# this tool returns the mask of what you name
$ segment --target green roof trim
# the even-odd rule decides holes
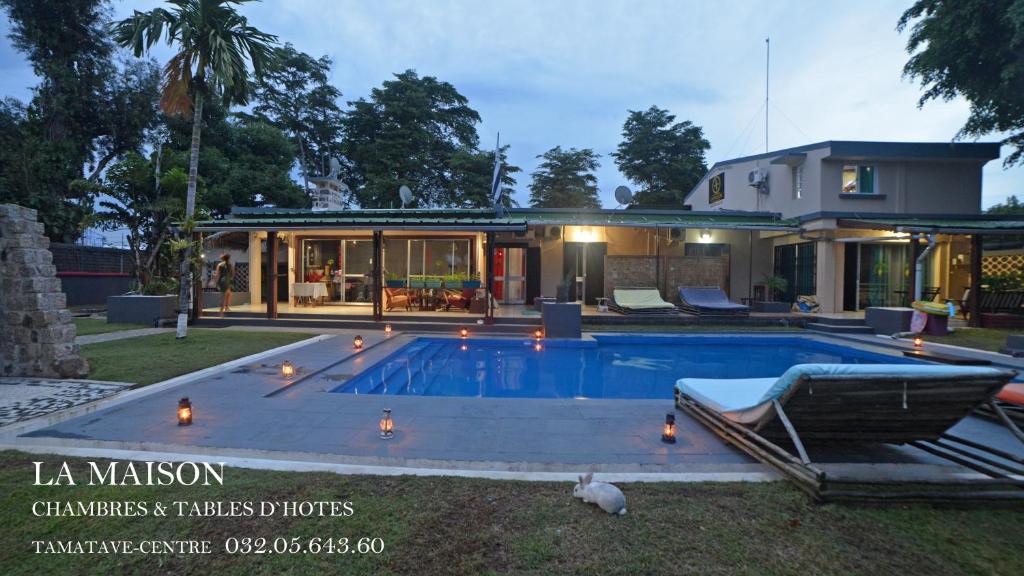
[[[881,230],[900,232],[930,232],[959,234],[982,233],[1013,234],[1024,234],[1024,217],[1016,218],[1012,216],[996,218],[981,218],[968,216],[961,219],[944,217],[940,218],[901,218],[897,216],[890,218],[841,218],[838,222],[841,227]]]
[[[531,225],[563,225],[668,228],[724,228],[770,230],[798,230],[799,222],[795,219],[784,219],[773,213],[721,211],[709,212],[695,212],[684,210],[624,210],[591,209],[587,210],[521,208],[505,209],[501,215],[490,209],[408,209],[404,210],[384,209],[313,212],[307,209],[253,208],[236,208],[225,218],[197,222],[197,230],[328,228],[406,229],[415,228],[441,230],[522,230]]]

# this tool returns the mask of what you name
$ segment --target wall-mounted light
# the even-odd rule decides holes
[[[193,407],[188,397],[184,397],[179,400],[177,411],[178,426],[186,426],[192,424],[193,416]]]
[[[391,439],[394,435],[394,424],[391,413],[391,409],[384,408],[383,411],[382,416],[379,422],[379,435],[381,439]]]
[[[701,243],[706,243],[710,242],[712,238],[712,234],[710,229],[702,229],[699,235],[699,239]]]
[[[288,377],[292,377],[295,373],[295,367],[291,362],[286,360],[281,367],[281,372],[283,376]]]
[[[676,443],[676,433],[675,414],[671,413],[667,413],[665,417],[665,421],[661,438],[663,442],[672,444]]]
[[[359,350],[363,348],[364,341],[361,335],[356,335],[353,339],[353,349]]]

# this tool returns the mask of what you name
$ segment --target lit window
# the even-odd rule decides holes
[[[794,199],[798,199],[802,198],[804,171],[804,166],[801,164],[792,168],[792,175],[793,195]]]
[[[871,194],[875,193],[875,167],[868,165],[844,165],[842,172],[842,193],[855,194]]]

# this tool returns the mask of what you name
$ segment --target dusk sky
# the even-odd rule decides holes
[[[554,146],[592,148],[602,156],[598,178],[604,207],[615,207],[612,192],[617,185],[628,184],[609,156],[619,142],[627,111],[659,106],[702,127],[712,145],[707,163],[764,151],[765,37],[771,37],[771,92],[769,143],[771,150],[825,140],[951,141],[969,111],[965,101],[933,102],[918,110],[919,86],[902,77],[907,33],[896,33],[897,18],[912,2],[864,1],[856,3],[781,1],[764,2],[546,1],[403,1],[279,0],[241,6],[251,23],[314,56],[327,55],[334,59],[333,81],[348,101],[364,96],[393,74],[408,68],[452,83],[481,115],[481,146],[492,149],[497,132],[511,148],[510,161],[525,170],[518,178],[517,201],[528,203],[529,173],[537,166],[536,156]],[[0,48],[3,95],[26,99],[35,80],[24,58],[5,41]],[[1004,170],[999,159],[985,167],[983,204],[987,206],[1023,192],[1024,168]],[[115,2],[118,18],[162,2]],[[163,46],[154,55],[163,62],[168,52]],[[1,31],[6,38],[8,24],[4,18]],[[999,141],[998,134],[982,141]]]

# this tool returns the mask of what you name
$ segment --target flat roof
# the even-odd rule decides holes
[[[234,208],[227,217],[197,222],[196,231],[246,230],[283,230],[325,228],[341,229],[402,230],[521,231],[532,225],[567,225],[657,228],[720,228],[770,230],[797,230],[799,222],[795,219],[784,219],[777,213],[736,211],[711,211],[699,212],[684,210],[644,209],[566,209],[514,208],[503,210],[501,216],[493,209],[454,208],[450,209],[365,209],[334,211],[314,211],[307,209],[270,208]]]

